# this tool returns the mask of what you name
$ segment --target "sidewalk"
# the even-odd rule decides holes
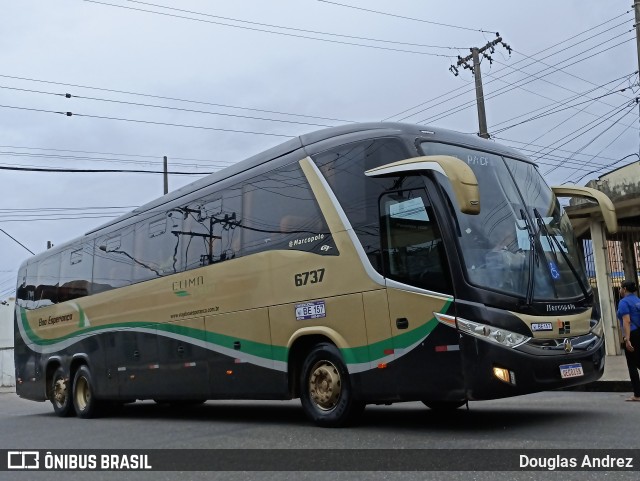
[[[625,358],[623,354],[619,356],[606,356],[604,374],[600,380],[585,385],[569,388],[569,390],[597,392],[631,392],[632,390]],[[4,394],[15,393],[15,386],[6,387],[0,385],[0,395]]]
[[[632,389],[625,357],[624,355],[612,356],[607,355],[605,361],[605,368],[603,376],[597,381],[584,385],[571,388],[567,388],[567,390],[599,392],[632,392]]]

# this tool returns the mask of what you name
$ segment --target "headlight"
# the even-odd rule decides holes
[[[590,332],[599,337],[603,337],[604,332],[602,319],[601,318],[597,320],[593,319],[590,320]]]
[[[518,346],[528,341],[530,337],[526,336],[503,329],[460,318],[457,318],[457,326],[460,331],[484,340],[504,347],[513,348]]]

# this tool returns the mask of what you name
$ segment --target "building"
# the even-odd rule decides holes
[[[13,322],[15,306],[15,301],[12,297],[0,304],[0,386],[15,386],[14,349],[14,341]]]

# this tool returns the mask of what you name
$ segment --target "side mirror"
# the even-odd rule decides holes
[[[473,170],[463,161],[455,157],[443,155],[434,155],[432,156],[424,156],[407,159],[391,163],[366,171],[365,175],[372,177],[396,176],[403,172],[437,171],[448,178],[452,186],[459,207],[462,212],[467,214],[476,215],[480,213],[480,204],[478,182]]]
[[[567,185],[565,186],[559,186],[551,187],[552,190],[557,197],[584,197],[594,199],[598,204],[605,224],[609,233],[615,233],[618,229],[617,217],[613,203],[607,195],[595,189],[571,185]]]

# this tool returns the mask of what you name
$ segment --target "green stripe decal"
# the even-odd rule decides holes
[[[194,328],[177,325],[170,323],[159,323],[137,322],[115,323],[102,326],[87,326],[85,321],[86,317],[84,311],[80,309],[80,324],[84,325],[82,329],[71,334],[52,339],[45,339],[38,336],[31,328],[28,322],[25,308],[20,308],[21,321],[25,332],[32,343],[42,346],[48,346],[74,338],[80,338],[101,331],[124,330],[144,328],[172,334],[180,335],[216,345],[225,348],[232,350],[239,338]],[[396,350],[405,349],[415,344],[429,335],[439,323],[433,316],[429,321],[415,329],[388,339],[371,344],[350,348],[342,348],[341,352],[347,364],[357,364],[371,362],[386,357],[385,350],[392,348]],[[238,353],[243,353],[274,361],[287,362],[289,350],[286,346],[278,346],[244,339],[240,339],[241,349]],[[448,300],[439,312],[446,313],[453,301]]]

